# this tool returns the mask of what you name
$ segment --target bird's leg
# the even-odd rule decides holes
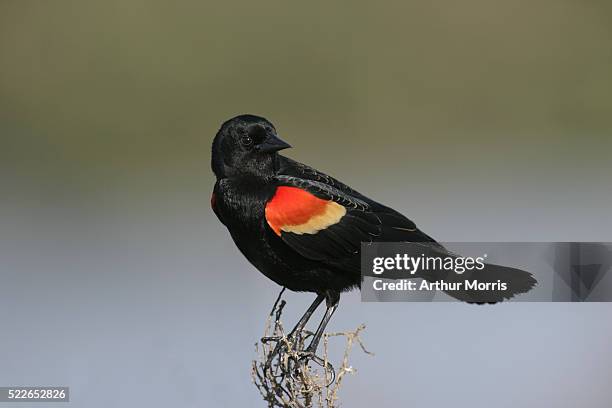
[[[296,325],[286,337],[291,338],[296,334],[302,331],[312,315],[325,298],[326,297],[322,295],[318,295],[317,297],[304,314],[300,319]],[[272,341],[280,341],[283,337],[275,336],[268,336],[261,339],[262,343],[266,343]]]
[[[312,315],[325,298],[325,296],[319,294],[311,305],[300,319],[296,325],[289,334],[290,338],[302,332],[302,331]]]
[[[327,370],[331,373],[331,379],[329,385],[335,381],[335,370],[331,363],[327,362],[316,354],[316,350],[326,327],[333,314],[337,309],[339,304],[340,294],[337,292],[328,292],[325,298],[327,308],[322,320],[310,344],[305,350],[300,352],[300,359],[307,360],[311,360]]]
[[[300,319],[296,325],[288,335],[287,338],[294,341],[296,345],[299,335],[314,312],[326,297],[320,293]],[[270,337],[265,337],[261,339],[262,343],[266,343],[271,341],[275,341],[277,342],[273,351],[269,355],[264,367],[264,372],[269,370],[274,357],[279,354],[282,348],[286,346],[286,344],[280,336],[272,336]]]
[[[327,309],[317,330],[314,335],[312,340],[310,344],[305,351],[305,354],[309,354],[314,356],[320,340],[329,321],[334,313],[337,309],[339,304],[340,294],[337,292],[328,292],[325,297]]]

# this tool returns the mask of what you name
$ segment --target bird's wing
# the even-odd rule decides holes
[[[362,242],[387,242],[398,241],[421,242],[435,242],[429,237],[420,231],[413,222],[395,211],[384,211],[358,197],[353,196],[323,182],[284,175],[275,176],[277,186],[276,192],[266,205],[265,212],[266,221],[270,228],[289,246],[304,257],[353,271],[359,271],[359,251]]]
[[[279,155],[279,159],[280,165],[279,174],[287,175],[308,180],[316,181],[337,189],[342,192],[361,199],[366,202],[370,201],[369,199],[349,186],[334,178],[324,173],[305,164],[296,161],[285,156]]]

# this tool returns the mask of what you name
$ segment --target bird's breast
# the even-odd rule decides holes
[[[215,208],[223,222],[228,228],[233,235],[237,232],[245,233],[252,238],[255,238],[250,234],[261,234],[264,220],[265,220],[265,205],[267,201],[273,194],[272,189],[263,183],[252,180],[237,180],[225,179],[218,182],[215,188],[214,193]]]

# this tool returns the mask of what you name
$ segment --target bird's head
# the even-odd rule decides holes
[[[264,118],[252,115],[239,115],[225,122],[215,136],[212,147],[212,169],[218,179],[240,175],[247,175],[268,176],[273,175],[276,168],[277,158],[277,152],[291,146],[279,138],[273,125]]]

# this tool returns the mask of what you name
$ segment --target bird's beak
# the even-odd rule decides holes
[[[292,146],[281,139],[274,133],[270,133],[264,141],[264,142],[257,146],[257,149],[261,152],[268,153],[272,152],[276,152],[290,147]]]

